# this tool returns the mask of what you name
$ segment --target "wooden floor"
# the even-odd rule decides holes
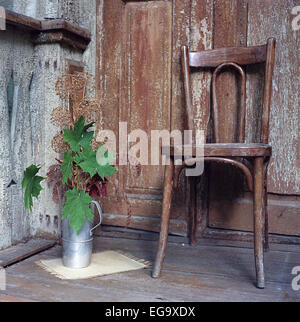
[[[234,242],[214,240],[199,240],[198,245],[193,247],[185,243],[186,240],[179,237],[170,237],[163,273],[160,279],[151,279],[151,269],[142,270],[79,281],[63,281],[48,273],[35,264],[37,260],[57,257],[61,255],[61,247],[57,245],[36,255],[21,261],[6,268],[7,282],[7,291],[0,291],[0,301],[16,301],[20,300],[45,301],[135,301],[157,302],[164,301],[300,301],[300,291],[292,291],[291,282],[294,277],[291,273],[293,266],[300,266],[300,247],[288,245],[271,245],[271,251],[266,254],[266,289],[260,290],[254,286],[255,275],[254,268],[253,251],[249,243]],[[102,232],[102,236],[96,238],[95,251],[110,250],[121,250],[132,254],[137,257],[152,261],[156,251],[157,234],[143,234]]]

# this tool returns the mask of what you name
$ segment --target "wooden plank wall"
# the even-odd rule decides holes
[[[299,104],[300,100],[299,93],[300,75],[299,71],[300,61],[300,31],[292,31],[292,19],[295,17],[291,13],[292,8],[300,4],[300,0],[287,0],[283,1],[277,0],[268,1],[251,0],[248,6],[248,44],[262,43],[270,35],[274,36],[277,40],[276,49],[276,55],[273,85],[273,99],[271,109],[270,134],[270,143],[272,144],[274,157],[272,159],[269,170],[269,192],[280,194],[300,195],[299,160]],[[250,95],[248,100],[249,106],[255,104],[253,95]],[[249,83],[250,94],[255,92]]]
[[[104,127],[118,133],[118,121],[128,121],[131,128],[159,129],[162,125],[173,130],[184,128],[184,107],[180,59],[180,47],[188,44],[192,51],[232,46],[257,45],[265,43],[268,37],[273,36],[278,39],[274,84],[274,96],[271,115],[271,143],[274,147],[274,156],[270,167],[269,188],[271,231],[282,234],[299,235],[299,179],[296,174],[299,169],[297,162],[298,125],[299,121],[297,81],[289,81],[291,77],[295,77],[299,63],[299,34],[291,31],[291,9],[299,1],[261,0],[212,0],[208,1],[192,0],[156,0],[148,1],[98,0],[98,11],[98,87],[104,113]],[[246,189],[240,189],[244,180],[236,170],[225,165],[221,167],[211,167],[209,185],[199,192],[199,234],[208,221],[209,227],[242,230],[252,230],[251,195]],[[116,193],[116,187],[123,187],[128,192],[133,213],[130,227],[158,231],[161,205],[161,186],[162,171],[155,173],[149,168],[142,169],[142,176],[136,180],[131,174],[136,170],[132,168],[121,170],[114,180],[115,185],[110,188],[109,195]],[[218,96],[222,104],[221,117],[223,124],[221,133],[224,142],[231,141],[234,137],[233,128],[236,124],[239,102],[237,98],[239,78],[230,71],[225,71],[218,79]],[[158,106],[164,96],[164,107],[162,111],[155,110],[148,118],[150,123],[145,122],[145,116],[141,114],[139,106],[148,102],[138,100],[149,96],[156,88],[139,88],[145,83],[143,79],[133,82],[130,77],[138,76],[134,69],[142,58],[142,51],[150,48],[157,56],[161,50],[165,64],[147,51],[147,59],[144,63],[149,66],[153,63],[162,72],[141,68],[148,75],[150,87],[152,81],[157,78],[156,85],[163,86],[163,95],[156,95]],[[210,73],[206,71],[192,75],[193,84],[194,114],[197,129],[208,129],[208,141],[212,138],[209,124],[210,96]],[[258,115],[261,92],[257,91],[257,86],[261,78],[254,76],[254,71],[260,71],[260,66],[256,69],[248,70],[247,88],[249,92],[247,100],[247,141],[255,141],[257,127],[254,122]],[[188,192],[184,176],[181,176],[180,186],[174,197],[171,224],[171,232],[186,234],[186,228]],[[106,216],[105,224],[125,226],[126,218],[126,203],[122,196],[118,200],[110,197],[105,203]],[[207,187],[209,187],[208,216],[203,215],[207,210],[205,204]],[[163,25],[158,38],[157,31],[161,27],[152,25],[150,19]],[[137,88],[141,92],[146,93],[145,97],[134,97]],[[139,18],[142,23],[139,30],[137,23]],[[147,188],[143,195],[140,188]],[[150,186],[156,187],[148,192]]]
[[[227,228],[224,223],[228,224],[228,218],[230,218],[230,222],[236,223],[237,219],[232,217],[232,200],[234,200],[233,207],[236,199],[242,197],[243,191],[243,178],[240,172],[229,165],[223,164],[211,164],[209,171],[209,201],[208,218],[209,226],[213,228]],[[214,4],[213,46],[213,48],[234,47],[247,46],[247,0],[238,0],[226,1],[216,0]],[[238,91],[239,79],[234,71],[228,69],[219,75],[217,82],[217,97],[219,102],[223,102],[219,104],[220,132],[220,136],[221,142],[236,142],[236,130],[237,119],[239,108]],[[224,205],[230,203],[231,207],[227,207],[226,211],[224,211]],[[240,218],[238,212],[236,218]]]
[[[249,1],[227,1],[228,7],[217,4],[225,1],[215,1],[214,47],[234,45],[256,45],[265,43],[268,37],[275,37],[277,42],[270,124],[270,143],[273,148],[273,156],[270,164],[268,185],[269,197],[270,231],[277,234],[300,235],[300,206],[299,191],[300,187],[299,176],[299,58],[299,45],[300,37],[299,32],[293,31],[291,23],[292,17],[290,10],[300,2],[290,0],[286,1],[274,0],[270,1],[253,0]],[[232,170],[225,166],[224,169],[217,168],[211,175],[210,199],[209,216],[209,226],[213,228],[221,228],[247,231],[252,230],[252,218],[251,214],[252,204],[252,195],[245,189],[240,191],[239,186],[242,180],[236,173],[232,178]],[[246,141],[251,142],[256,142],[259,126],[256,121],[260,114],[262,90],[258,90],[262,83],[261,73],[264,66],[256,66],[248,69],[247,78],[247,94]],[[224,91],[222,99],[226,100],[229,96],[229,102],[235,101],[233,96],[230,96],[234,81],[226,79],[228,91]],[[222,35],[222,30],[237,30]],[[226,25],[221,25],[227,20],[231,21]],[[235,10],[239,6],[244,9]],[[233,105],[229,104],[230,112]],[[225,75],[221,77],[229,77]]]
[[[30,89],[32,76],[33,62],[33,55],[34,51],[28,33],[22,31],[16,32],[14,27],[8,26],[7,30],[2,32],[0,36],[0,54],[2,58],[0,65],[1,78],[0,83],[0,117],[1,121],[0,130],[1,135],[0,140],[0,171],[1,175],[0,186],[0,249],[6,247],[30,236],[30,217],[24,209],[23,204],[23,195],[21,187],[21,183],[24,169],[31,157],[31,153],[32,149],[31,144],[32,139],[31,134],[30,97]],[[7,93],[7,89],[10,83],[10,94]],[[10,106],[8,106],[8,96],[10,96]]]
[[[212,43],[212,26],[213,12],[212,1],[205,2],[194,0],[139,1],[128,1],[115,0],[111,1],[99,1],[98,14],[98,35],[99,79],[99,90],[104,111],[104,126],[118,133],[118,121],[128,121],[129,125],[128,131],[139,128],[146,130],[157,129],[183,130],[185,123],[184,100],[181,70],[180,49],[183,44],[191,44],[193,50],[200,50],[211,49]],[[136,178],[134,166],[127,169],[120,167],[119,175],[115,179],[115,185],[128,194],[132,215],[130,227],[158,231],[160,218],[163,170],[148,166],[142,168],[140,176]],[[195,84],[194,97],[196,107],[195,116],[198,126],[206,128],[208,121],[210,90],[210,73],[195,74],[193,80]],[[188,193],[184,175],[180,181],[179,189],[174,193],[171,223],[171,232],[186,234],[187,207]],[[125,225],[126,204],[121,194],[119,199],[107,198],[104,209],[107,214],[104,224]],[[115,187],[110,187],[109,195],[116,193]],[[151,109],[153,114],[145,115]]]

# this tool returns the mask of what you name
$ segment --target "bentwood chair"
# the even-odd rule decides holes
[[[265,284],[264,273],[264,249],[268,249],[267,185],[267,168],[272,151],[271,147],[268,143],[269,133],[269,121],[275,50],[275,38],[269,38],[266,45],[246,47],[225,48],[199,52],[190,52],[186,46],[182,46],[182,65],[184,85],[186,114],[188,131],[194,129],[193,119],[192,92],[190,67],[213,68],[212,79],[212,114],[214,138],[214,143],[204,144],[204,155],[197,161],[226,163],[238,168],[244,173],[249,189],[253,194],[254,240],[254,246],[257,288],[264,288]],[[216,86],[217,75],[225,68],[233,68],[241,75],[241,100],[238,127],[238,138],[236,143],[221,143],[219,128],[220,123],[218,117],[219,105],[217,101]],[[196,147],[194,139],[190,145],[192,152],[192,158],[182,161],[182,166],[174,167],[174,159],[182,155],[182,146],[169,146],[169,163],[165,169],[161,227],[156,260],[152,274],[154,278],[159,278],[166,250],[173,188],[177,186],[179,176],[182,170],[197,162]],[[260,143],[245,144],[246,81],[246,76],[243,67],[250,64],[265,63],[264,86],[260,132]],[[195,244],[196,224],[196,200],[195,195],[191,193],[189,210],[191,218],[191,244]],[[195,180],[189,180],[191,191],[196,191]]]

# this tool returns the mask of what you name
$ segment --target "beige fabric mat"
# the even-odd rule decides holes
[[[151,266],[150,262],[137,258],[129,254],[123,253],[119,251],[105,251],[98,253],[92,255],[92,261],[89,267],[81,269],[74,269],[63,266],[61,258],[44,260],[41,260],[35,263],[50,273],[56,276],[61,279],[75,280],[80,279],[85,279],[118,273],[141,269]]]

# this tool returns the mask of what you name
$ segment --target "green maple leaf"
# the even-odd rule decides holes
[[[113,174],[117,171],[117,169],[109,164],[110,163],[109,161],[114,161],[114,158],[106,152],[106,157],[104,157],[107,161],[108,162],[102,163],[103,165],[99,164],[97,161],[97,154],[90,146],[86,146],[83,150],[83,151],[79,153],[77,157],[75,157],[75,160],[80,168],[85,172],[89,173],[92,178],[95,174],[98,174],[104,181],[105,177],[107,177],[111,176]],[[101,146],[99,149],[102,148]]]
[[[39,171],[41,167],[37,167],[36,165],[30,165],[24,172],[24,174],[22,183],[22,187],[23,191],[25,189],[24,197],[24,201],[25,209],[29,209],[31,213],[32,210],[33,202],[33,197],[38,198],[39,195],[42,189],[41,185],[40,184],[45,178],[36,175]]]
[[[93,151],[91,146],[89,145],[88,145],[81,150],[83,151],[81,151],[75,155],[74,159],[77,164],[78,164],[90,158],[94,158],[96,152]]]
[[[93,199],[86,193],[83,190],[79,192],[75,186],[74,189],[66,191],[65,194],[66,200],[63,206],[62,213],[62,219],[66,220],[70,216],[69,224],[73,228],[76,234],[81,229],[84,224],[85,217],[89,222],[93,222],[93,215],[92,211],[89,206],[90,203]]]
[[[77,160],[79,161],[78,164],[81,169],[85,172],[89,173],[92,178],[98,171],[98,168],[96,160],[96,152],[92,150],[93,149],[89,146],[83,149],[83,152],[79,153]]]
[[[68,179],[71,179],[73,175],[72,170],[73,166],[73,162],[74,160],[72,156],[72,151],[66,151],[64,154],[64,159],[62,165],[62,173],[63,177],[62,179],[62,183],[65,184],[67,183]]]
[[[98,174],[104,181],[105,177],[109,177],[113,175],[113,174],[117,172],[117,169],[114,167],[108,164],[104,166],[99,166]]]
[[[79,141],[80,146],[85,147],[89,145],[94,136],[94,131],[90,131],[88,132],[83,132],[82,139],[81,137],[80,143]]]
[[[90,131],[88,132],[87,130],[94,125],[94,122],[84,125],[85,124],[85,120],[83,116],[81,116],[78,121],[74,124],[74,128],[73,130],[67,129],[64,130],[64,141],[68,143],[72,151],[79,152],[80,152],[80,148],[89,145],[89,144],[92,139],[94,135],[94,131]]]

